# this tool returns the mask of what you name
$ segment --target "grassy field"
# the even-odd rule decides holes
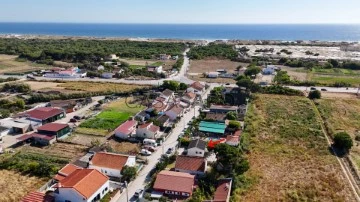
[[[249,64],[246,63],[234,62],[230,60],[218,59],[206,59],[202,60],[192,60],[190,64],[189,73],[197,73],[212,72],[217,70],[218,69],[226,69],[229,73],[233,73],[239,65],[244,66],[242,67],[247,67]]]
[[[359,130],[360,132],[360,99],[354,98],[342,98],[336,97],[338,98],[326,98],[318,100],[317,103],[319,103],[317,106],[322,116],[325,120],[326,125],[330,134],[333,135],[338,132],[345,131],[349,133],[354,139],[355,143],[350,153],[350,155],[356,164],[360,171],[360,149],[359,142],[355,141],[355,135],[358,134],[360,135]]]
[[[314,109],[310,101],[304,97],[294,97],[275,95],[256,95],[256,99],[251,102],[246,118],[247,125],[242,139],[247,142],[250,152],[248,156],[250,164],[250,170],[244,175],[247,179],[248,187],[240,188],[234,191],[234,201],[353,201],[355,200],[350,189],[343,176],[339,165],[335,157],[330,154],[324,135],[321,130],[320,118],[316,116]]]
[[[360,84],[360,76],[358,77],[347,76],[323,75],[314,74],[311,80],[314,81],[318,82],[325,85],[333,84],[337,82],[342,82],[350,84],[355,87],[358,87]]]
[[[135,155],[139,153],[140,151],[140,147],[139,145],[135,143],[125,142],[119,142],[115,140],[111,140],[108,142],[110,146],[113,150],[113,152],[122,153],[131,154]]]
[[[1,192],[0,197],[0,202],[17,202],[21,200],[25,195],[32,191],[38,190],[36,189],[40,187],[48,180],[46,179],[40,178],[32,176],[24,175],[20,173],[14,171],[8,170],[0,170],[0,188]]]
[[[138,112],[145,108],[143,107],[145,106],[136,106],[128,107],[126,103],[126,99],[120,99],[107,104],[104,108],[104,111],[103,111],[95,117],[87,120],[81,124],[80,123],[80,128],[91,128],[95,129],[104,130],[104,132],[111,132],[123,122],[127,120],[129,117],[134,115]]]
[[[83,145],[87,147],[91,147],[92,146],[92,142],[96,142],[97,141],[101,144],[105,142],[106,142],[106,137],[102,136],[96,135],[96,132],[91,134],[86,134],[80,133],[76,131],[77,132],[74,132],[64,141],[76,144]],[[80,129],[84,129],[86,130],[88,128],[77,128]]]
[[[153,60],[135,59],[130,59],[120,58],[120,61],[124,61],[130,64],[130,67],[144,67],[147,65],[154,65],[154,66],[158,65],[162,65],[164,70],[168,70],[172,69],[172,67],[176,62],[176,60],[165,60],[167,61],[159,60]]]
[[[28,61],[24,62],[20,62],[16,60],[17,56],[9,55],[0,55],[0,73],[21,73],[34,71],[51,68],[51,66],[41,64],[33,63]]]
[[[127,84],[115,83],[95,82],[67,82],[65,83],[61,83],[56,87],[61,87],[67,90],[72,90],[76,91],[89,92],[128,92],[138,88],[141,88],[150,87],[148,86],[133,85]]]

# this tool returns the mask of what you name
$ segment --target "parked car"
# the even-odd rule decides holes
[[[230,83],[226,83],[225,85],[230,85]]]
[[[147,145],[146,145],[142,148],[145,149],[151,152],[155,152],[155,148],[151,146]]]
[[[81,117],[80,116],[76,116],[76,114],[73,118],[77,120],[81,120]]]
[[[78,121],[76,119],[72,118],[70,120],[71,123],[76,123]]]
[[[166,154],[170,154],[173,153],[174,149],[172,148],[168,148],[167,152],[166,153]]]
[[[310,87],[310,91],[311,89],[312,91],[317,89],[314,87]]]
[[[140,154],[145,156],[149,156],[153,153],[145,149],[142,149],[140,153]]]
[[[137,191],[136,189],[135,195],[134,193],[135,198],[142,198],[144,193],[144,190],[142,189],[138,189]]]
[[[327,89],[322,88],[321,91],[327,91]]]

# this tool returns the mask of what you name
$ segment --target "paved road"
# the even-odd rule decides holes
[[[149,172],[153,169],[161,157],[162,153],[167,151],[168,148],[174,148],[178,143],[177,138],[178,140],[178,135],[180,134],[184,127],[193,117],[194,116],[198,117],[199,113],[199,106],[195,106],[195,108],[191,108],[191,110],[184,115],[177,125],[172,131],[168,138],[164,143],[163,146],[158,147],[158,150],[148,157],[148,165],[145,166],[140,172],[136,178],[133,182],[129,184],[128,191],[129,201],[136,201],[136,200],[133,196],[136,190],[139,189],[144,189]],[[126,190],[125,190],[117,201],[120,202],[126,202]],[[207,99],[206,98],[213,86],[211,86],[206,92],[203,97],[203,100]]]

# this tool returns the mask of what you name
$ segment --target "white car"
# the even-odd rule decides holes
[[[140,153],[141,154],[145,156],[149,156],[153,153],[145,149],[142,149]]]
[[[140,189],[136,190],[136,191],[134,195],[136,198],[142,198],[144,193],[144,190],[143,189]]]

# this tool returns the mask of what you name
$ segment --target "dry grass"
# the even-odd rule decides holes
[[[27,83],[26,84],[30,85],[31,89],[36,91],[39,90],[51,89],[52,90],[61,90],[65,89],[62,87],[58,87],[59,83],[55,82],[44,82],[30,81],[26,81],[23,83]]]
[[[18,56],[8,55],[0,55],[0,73],[19,73],[28,72],[51,68],[51,66],[40,64],[33,63],[28,61],[24,62],[19,62],[15,60],[17,57]]]
[[[172,69],[172,67],[176,62],[176,60],[165,60],[167,61],[159,60],[148,60],[142,59],[144,60],[138,59],[123,59],[121,58],[118,60],[123,61],[129,63],[131,65],[142,66],[146,66],[146,64],[151,65],[157,63],[163,63],[163,68],[164,70],[168,70]]]
[[[4,170],[0,170],[0,202],[17,202],[21,200],[25,195],[32,191],[34,191],[39,187],[43,185],[43,184],[48,180],[39,178],[32,176],[23,175],[14,171]]]
[[[190,64],[189,73],[197,73],[212,72],[217,70],[218,69],[226,69],[229,73],[233,73],[239,65],[244,66],[242,67],[246,67],[250,64],[245,63],[235,62],[229,60],[213,59],[206,59],[202,60],[192,60]]]
[[[62,87],[67,90],[91,92],[128,92],[134,90],[134,89],[150,87],[148,86],[135,85],[116,83],[112,83],[92,82],[68,82],[64,83],[60,83],[57,87]]]
[[[291,79],[295,80],[304,81],[309,80],[309,76],[305,69],[303,68],[294,68],[286,66],[279,65],[277,66],[281,67],[281,70],[286,71],[287,71],[288,75],[292,78]]]
[[[247,126],[243,138],[249,140],[249,145],[251,153],[248,156],[250,164],[250,170],[245,174],[247,178],[252,179],[252,186],[246,189],[237,189],[235,192],[235,201],[353,201],[355,200],[350,189],[334,156],[329,153],[324,135],[320,129],[319,116],[318,118],[309,100],[303,97],[293,97],[274,95],[257,95],[257,99],[254,100],[249,109],[246,120]]]
[[[71,143],[83,145],[87,147],[91,147],[92,146],[92,142],[99,141],[100,145],[101,144],[107,141],[105,137],[90,135],[88,135],[74,132],[70,137],[66,139],[67,142],[71,142]]]
[[[204,75],[200,74],[198,75],[189,75],[188,78],[196,81],[201,81],[211,83],[225,83],[223,84],[228,83],[234,84],[237,82],[233,79],[229,78],[207,78],[202,76]]]
[[[338,132],[345,131],[351,135],[354,139],[355,143],[350,153],[352,158],[357,166],[358,170],[360,170],[360,147],[359,142],[355,141],[355,136],[357,132],[360,136],[359,130],[360,132],[360,99],[354,98],[344,98],[337,97],[333,98],[324,98],[317,101],[319,110],[322,116],[325,120],[326,125],[330,134],[333,135]]]
[[[134,154],[135,155],[139,153],[140,151],[140,147],[139,145],[135,143],[125,142],[119,142],[115,140],[111,140],[108,142],[111,147],[112,148],[114,152],[130,154]]]

